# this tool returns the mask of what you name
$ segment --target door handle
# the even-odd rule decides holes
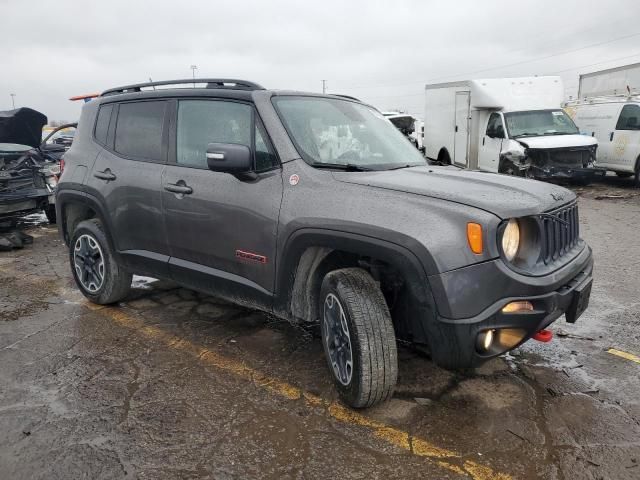
[[[458,131],[458,127],[456,124],[455,129],[456,134]]]
[[[614,136],[614,132],[611,132],[610,135],[610,141],[612,141]]]
[[[165,184],[164,189],[169,192],[177,194],[187,195],[193,193],[193,189],[191,187],[184,184],[175,184],[167,183],[169,184]]]
[[[483,136],[482,145],[484,146],[485,145],[485,141],[486,137]]]
[[[111,172],[109,168],[108,168],[103,171],[94,172],[94,177],[103,180],[108,181],[112,181],[116,179],[116,175]]]

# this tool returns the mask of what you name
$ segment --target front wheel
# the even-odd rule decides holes
[[[72,272],[77,285],[81,291],[91,302],[103,305],[117,302],[125,298],[130,289],[132,278],[131,273],[127,272],[118,264],[99,220],[92,219],[80,222],[75,230],[71,240],[69,253]]]
[[[367,408],[390,398],[396,385],[397,377],[397,352],[394,329],[389,311],[383,295],[378,285],[368,272],[359,268],[346,268],[328,273],[323,280],[320,297],[321,326],[322,340],[326,358],[338,392],[343,401],[354,408]]]

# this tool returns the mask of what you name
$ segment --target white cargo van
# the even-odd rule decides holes
[[[565,110],[573,119],[582,133],[597,138],[599,145],[597,156],[598,166],[616,172],[619,176],[626,177],[634,176],[636,186],[640,187],[640,64],[626,66],[587,74],[580,76],[579,99],[565,104]]]
[[[580,135],[573,121],[561,108],[565,89],[559,76],[539,77],[507,78],[472,80],[442,84],[426,85],[425,104],[424,144],[426,157],[444,164],[451,164],[466,168],[511,174],[543,179],[550,178],[564,178],[588,180],[594,175],[604,173],[594,168],[597,140],[589,136]]]

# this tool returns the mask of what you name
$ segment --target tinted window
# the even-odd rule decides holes
[[[177,131],[177,153],[176,160],[179,165],[207,168],[206,152],[208,143],[230,143],[251,146],[252,116],[252,109],[249,105],[231,102],[198,100],[179,101]]]
[[[268,144],[266,140],[266,134],[261,126],[256,125],[255,140],[255,151],[256,171],[262,171],[270,169],[277,166],[277,158]]]
[[[113,104],[108,104],[110,105],[101,106],[98,113],[95,128],[95,136],[96,140],[101,144],[106,145],[107,141],[107,137],[109,124],[111,115],[113,108]]]
[[[616,126],[616,130],[640,130],[640,106],[636,105],[625,105],[621,112]]]
[[[496,134],[498,127],[502,125],[502,123],[500,115],[496,113],[492,113],[489,119],[487,126],[486,135],[492,134]]]
[[[123,155],[147,160],[162,161],[162,136],[164,120],[164,115],[166,102],[162,101],[127,103],[120,104],[115,135],[115,150]]]

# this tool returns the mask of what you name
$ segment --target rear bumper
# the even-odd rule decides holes
[[[465,305],[457,306],[441,295],[455,295],[455,286],[479,285],[471,294],[477,304],[488,298],[491,303],[473,316],[462,318],[450,318],[438,313],[436,321],[427,326],[429,345],[434,361],[445,368],[467,368],[477,366],[489,359],[517,347],[566,313],[569,321],[575,321],[573,310],[580,291],[586,291],[587,301],[593,274],[593,260],[590,247],[585,246],[584,250],[565,267],[544,277],[526,277],[510,271],[507,267],[496,269],[494,274],[488,274],[490,269],[482,268],[483,264],[460,270],[445,282],[447,291],[434,289],[434,296],[439,308],[452,314],[468,311]],[[488,352],[477,348],[478,335],[489,330],[496,332],[496,343]],[[521,313],[502,313],[503,306],[514,301],[530,301],[534,310]],[[502,331],[505,342],[499,340]]]
[[[51,193],[46,189],[33,189],[26,192],[20,192],[20,194],[13,193],[0,195],[0,219],[14,218],[45,208],[50,202]]]

